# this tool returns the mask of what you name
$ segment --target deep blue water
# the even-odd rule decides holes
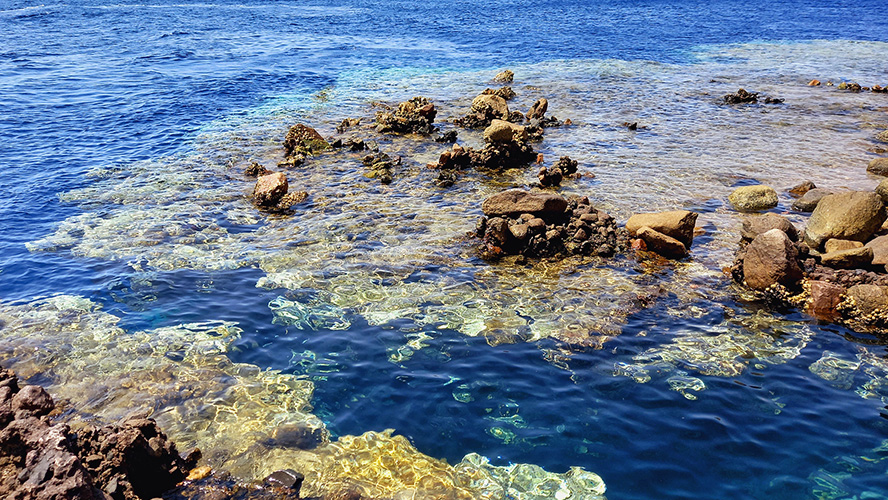
[[[336,332],[310,332],[274,325],[267,303],[280,293],[254,287],[262,272],[253,268],[230,271],[156,271],[149,288],[139,287],[126,260],[100,260],[50,252],[30,253],[23,244],[51,233],[60,222],[82,209],[58,201],[58,195],[95,181],[83,174],[93,167],[126,165],[186,151],[206,123],[243,114],[281,96],[311,95],[334,84],[346,72],[402,68],[467,71],[571,59],[645,60],[681,64],[691,62],[701,47],[723,44],[815,40],[888,40],[888,3],[881,0],[846,2],[551,1],[547,2],[454,0],[447,3],[404,1],[150,3],[146,4],[85,1],[40,4],[0,1],[0,253],[0,299],[17,302],[62,292],[94,298],[134,329],[213,319],[236,321],[245,329],[235,360],[312,376],[317,381],[316,410],[336,436],[394,427],[426,454],[456,462],[468,452],[479,452],[497,463],[528,462],[559,473],[576,464],[603,476],[611,499],[709,498],[799,499],[816,497],[816,474],[835,473],[850,498],[863,491],[888,493],[884,451],[874,451],[888,434],[884,404],[831,386],[807,369],[826,349],[852,358],[857,349],[841,328],[811,325],[816,337],[797,359],[730,377],[704,377],[708,388],[691,402],[660,379],[643,385],[613,374],[614,362],[664,340],[635,334],[663,326],[662,304],[630,316],[622,336],[599,351],[577,351],[561,366],[547,358],[560,346],[551,341],[494,346],[444,329],[422,350],[400,365],[388,361],[389,352],[404,342],[397,327],[380,328],[355,319],[348,337]],[[718,307],[682,326],[703,331],[725,319]],[[500,419],[520,414],[526,425],[516,426]],[[516,434],[508,440],[493,435],[496,426]],[[318,355],[314,362],[298,356],[308,349]],[[728,309],[748,313],[743,304],[731,304]]]

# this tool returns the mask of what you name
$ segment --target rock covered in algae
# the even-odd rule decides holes
[[[736,189],[730,194],[729,199],[730,203],[738,210],[751,212],[769,209],[777,206],[778,202],[777,192],[771,187],[763,185],[754,185],[750,186],[743,186]]]
[[[285,154],[288,158],[297,155],[303,155],[305,156],[330,149],[330,143],[313,128],[303,124],[295,124],[288,131],[284,141]]]

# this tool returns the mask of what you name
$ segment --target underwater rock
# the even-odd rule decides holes
[[[769,209],[778,205],[778,199],[776,191],[771,187],[763,185],[753,185],[751,186],[742,186],[734,190],[729,196],[729,200],[736,210],[751,212]]]
[[[888,156],[883,158],[875,158],[869,162],[867,168],[867,172],[882,176],[888,176]]]
[[[742,88],[740,88],[736,93],[728,94],[723,97],[724,104],[735,104],[752,103],[756,103],[758,99],[758,93],[751,93]]]
[[[401,164],[401,157],[397,157],[394,161],[387,153],[377,153],[365,156],[362,160],[363,165],[369,170],[364,175],[368,178],[374,178],[379,179],[382,184],[390,184],[393,179],[393,168]]]
[[[793,202],[792,209],[802,212],[813,212],[824,196],[836,193],[830,189],[820,188],[814,188],[807,191],[799,198]]]
[[[461,170],[467,168],[494,170],[519,167],[533,162],[536,158],[536,154],[531,146],[521,138],[526,138],[526,127],[498,120],[485,131],[485,147],[479,151],[472,148],[465,148],[455,144],[451,149],[441,154],[437,163],[428,165],[432,168],[451,170]]]
[[[349,129],[360,125],[361,119],[359,118],[344,118],[336,128],[336,132],[339,134],[343,134],[345,132]]]
[[[512,83],[514,79],[514,73],[510,70],[507,69],[499,73],[494,76],[493,81],[499,83]]]
[[[276,172],[259,177],[252,193],[254,203],[261,207],[272,207],[278,204],[288,192],[288,182],[285,174],[281,172]]]
[[[417,96],[407,101],[400,103],[394,113],[382,111],[376,113],[376,130],[380,133],[389,133],[429,135],[435,130],[433,123],[437,113],[435,105],[425,97]]]
[[[509,86],[504,86],[496,89],[488,88],[483,91],[481,95],[494,95],[499,97],[507,101],[513,99],[516,95],[513,89]]]
[[[875,138],[879,141],[886,143],[888,143],[888,129],[877,134]]]
[[[643,227],[647,227],[677,240],[683,244],[686,248],[690,248],[694,235],[694,229],[698,213],[683,210],[649,213],[636,214],[630,217],[626,224],[626,229],[630,235],[636,235],[638,230]]]
[[[548,102],[546,98],[541,98],[535,102],[525,115],[525,116],[528,121],[533,119],[542,120],[548,108]]]
[[[251,177],[259,177],[273,173],[270,171],[262,165],[256,162],[251,162],[245,170],[244,175]]]
[[[773,229],[757,236],[746,248],[746,252],[742,262],[742,269],[744,281],[748,287],[754,290],[764,290],[777,284],[792,288],[801,280],[803,273],[798,261],[798,251],[785,232],[778,229]]]
[[[786,233],[790,240],[794,242],[798,241],[798,232],[794,225],[786,218],[780,215],[772,213],[759,214],[761,215],[748,216],[744,218],[741,229],[741,238],[750,241],[760,234],[764,233],[772,229],[779,229]]]
[[[839,90],[846,90],[852,92],[861,92],[863,89],[859,83],[855,82],[841,82],[836,88]]]
[[[805,242],[815,249],[819,248],[827,240],[833,238],[860,241],[867,241],[885,221],[887,217],[885,207],[879,195],[873,192],[857,192],[853,191],[825,196],[816,207],[809,220],[805,232]]]
[[[538,173],[538,178],[542,187],[553,186],[559,186],[562,180],[566,177],[578,177],[577,171],[578,167],[578,162],[566,156],[559,158],[558,162],[554,165],[550,167],[541,167]]]
[[[444,133],[440,136],[435,139],[436,142],[443,143],[455,143],[458,137],[458,132],[455,130],[451,130]]]
[[[835,320],[839,314],[838,307],[842,300],[845,293],[845,288],[827,281],[814,280],[805,282],[810,298],[807,307],[807,312],[813,316],[826,319]]]
[[[790,195],[796,197],[800,197],[812,189],[816,188],[816,185],[811,181],[805,181],[787,190]]]
[[[308,156],[318,152],[330,149],[330,145],[315,129],[303,124],[296,124],[289,129],[284,141],[285,156],[289,158],[291,157]]]
[[[857,316],[871,316],[888,311],[888,287],[871,284],[858,284],[849,288],[846,293],[846,298],[849,304],[843,304],[846,308],[854,310],[851,314]]]

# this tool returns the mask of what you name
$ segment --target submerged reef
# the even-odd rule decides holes
[[[60,296],[24,305],[0,304],[0,359],[24,378],[39,376],[54,395],[73,428],[85,419],[112,422],[125,419],[121,431],[114,426],[80,432],[79,444],[87,470],[97,470],[97,484],[107,491],[111,484],[128,500],[131,483],[137,497],[148,498],[161,492],[140,493],[139,480],[130,475],[119,478],[94,461],[98,450],[90,440],[105,441],[107,432],[146,432],[146,443],[169,454],[179,474],[170,483],[154,482],[150,487],[165,488],[184,478],[186,468],[172,445],[165,445],[154,425],[155,420],[182,449],[200,448],[203,461],[213,470],[228,472],[241,481],[256,481],[288,468],[304,476],[301,496],[332,498],[344,494],[356,494],[356,498],[422,498],[487,499],[514,498],[541,500],[554,492],[564,499],[603,498],[605,485],[597,475],[575,468],[564,474],[552,474],[532,465],[490,466],[485,458],[471,454],[455,466],[419,453],[404,437],[387,432],[342,437],[331,442],[323,423],[311,413],[312,382],[304,378],[231,362],[226,354],[239,329],[228,323],[203,323],[129,333],[117,327],[119,319],[98,309],[90,300],[71,296]],[[216,482],[220,491],[235,491]],[[198,481],[208,472],[192,475]],[[133,412],[141,412],[139,419],[132,420]],[[41,416],[47,411],[34,407]]]

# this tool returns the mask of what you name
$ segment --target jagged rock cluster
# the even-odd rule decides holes
[[[380,133],[411,133],[423,135],[430,135],[434,130],[433,123],[437,113],[435,106],[426,97],[414,97],[408,101],[400,103],[398,107],[394,112],[388,111],[381,111],[376,113],[376,130]]]
[[[724,104],[746,104],[757,103],[759,94],[749,92],[742,88],[740,88],[737,92],[725,95],[723,98]],[[771,97],[767,97],[763,100],[765,104],[779,104],[784,102],[784,99]]]
[[[31,385],[20,386],[17,377],[11,371],[0,369],[0,497],[12,500],[41,499],[68,500],[130,500],[155,498],[170,490],[183,480],[199,455],[193,453],[188,461],[180,457],[174,444],[162,433],[153,420],[139,417],[131,418],[118,425],[100,427],[88,426],[74,430],[67,424],[51,422],[49,416],[55,408],[53,400],[42,387]]]
[[[564,178],[577,175],[578,162],[566,156],[560,158],[556,164],[550,167],[541,167],[538,173],[538,177],[541,186],[545,187],[552,186],[559,186]]]
[[[536,258],[575,255],[594,255],[609,256],[628,248],[628,233],[617,226],[616,221],[609,215],[592,207],[588,198],[572,197],[568,199],[555,194],[530,192],[514,188],[492,196],[483,202],[482,209],[485,215],[478,223],[475,235],[482,239],[481,256],[486,259],[494,259],[507,255],[519,255]]]
[[[741,245],[736,255],[731,273],[736,281],[772,300],[800,307],[814,315],[865,329],[888,326],[888,235],[879,235],[888,216],[884,201],[877,192],[848,192],[824,195],[814,209],[804,231],[800,233],[788,220],[776,214],[764,214],[744,220]]]
[[[483,135],[485,144],[482,150],[478,151],[474,149],[455,145],[449,150],[442,153],[437,163],[430,166],[438,169],[451,172],[470,168],[494,170],[499,170],[527,165],[535,160],[537,156],[529,142],[529,137],[525,127],[500,120],[495,120],[485,130]]]

